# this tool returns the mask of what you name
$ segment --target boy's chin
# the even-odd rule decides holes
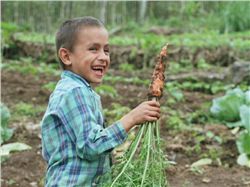
[[[93,82],[89,84],[93,87],[95,87],[101,84],[103,82]]]
[[[90,81],[90,84],[94,86],[96,86],[102,83],[103,80],[101,78],[100,80],[96,80]]]

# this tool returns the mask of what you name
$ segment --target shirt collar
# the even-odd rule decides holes
[[[82,83],[88,87],[88,88],[92,90],[92,89],[89,83],[82,77],[73,72],[68,70],[64,70],[61,75],[61,78],[69,77],[72,78],[72,79]]]

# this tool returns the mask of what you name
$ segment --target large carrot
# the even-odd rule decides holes
[[[135,139],[131,144],[128,150],[124,155],[120,163],[117,164],[112,167],[113,181],[103,184],[103,186],[110,187],[138,186],[145,187],[157,186],[158,187],[163,187],[167,186],[167,182],[165,174],[165,169],[166,159],[161,148],[159,125],[157,121],[153,122],[147,122],[141,125],[137,135]],[[149,91],[148,95],[150,100],[158,100],[162,96],[163,92],[165,78],[164,73],[167,63],[166,56],[167,58],[167,46],[164,46],[161,51],[157,58],[157,63],[156,63],[152,78],[152,81],[149,87]]]
[[[149,94],[148,94],[150,98],[155,97],[159,98],[162,96],[164,85],[165,78],[164,74],[167,63],[167,45],[163,47],[160,53],[157,58],[157,63],[156,63],[154,71],[152,77],[152,81],[150,85],[149,92]]]

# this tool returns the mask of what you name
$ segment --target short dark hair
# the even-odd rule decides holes
[[[56,50],[59,61],[62,68],[64,69],[64,65],[60,58],[58,54],[58,52],[60,48],[65,48],[71,51],[73,51],[73,48],[77,38],[77,35],[80,29],[81,29],[84,27],[101,27],[105,28],[103,23],[99,20],[95,18],[90,16],[85,16],[87,17],[82,17],[70,19],[65,21],[60,27],[56,34]]]

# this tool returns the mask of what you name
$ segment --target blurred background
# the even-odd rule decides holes
[[[74,1],[30,1],[24,2],[20,1],[8,2],[2,2],[1,13],[2,11],[2,21],[24,26],[27,30],[50,33],[53,33],[64,20],[70,18],[90,15],[98,18],[104,22],[107,26],[111,28],[119,26],[133,27],[140,26],[148,26],[157,25],[165,27],[171,27],[180,28],[183,30],[191,32],[204,31],[211,29],[216,30],[222,33],[226,32],[243,31],[250,29],[249,2],[239,2],[235,1],[223,2],[212,2],[176,1],[178,2],[152,1],[143,0],[141,1],[88,1],[84,2]]]

